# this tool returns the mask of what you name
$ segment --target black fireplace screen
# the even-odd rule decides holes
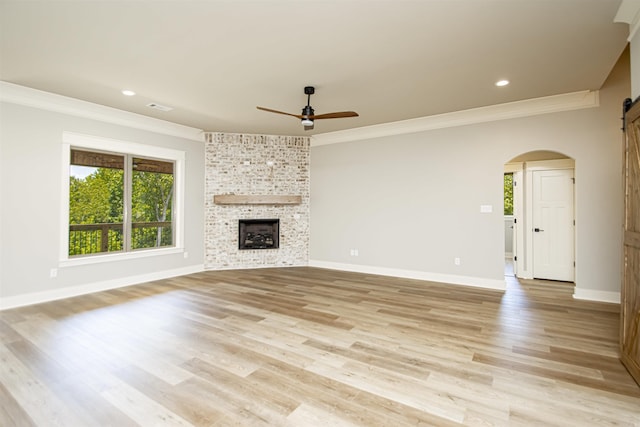
[[[279,247],[279,219],[241,219],[239,222],[239,249],[275,249]]]

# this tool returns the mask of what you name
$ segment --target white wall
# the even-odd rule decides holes
[[[509,258],[513,257],[513,239],[514,223],[514,219],[513,215],[504,215],[504,243],[505,257]]]
[[[391,136],[385,136],[338,144],[311,146],[311,265],[386,273],[465,284],[476,284],[498,288],[503,279],[504,265],[503,175],[504,163],[523,153],[539,150],[557,151],[576,159],[576,296],[598,299],[616,299],[620,285],[622,194],[621,180],[622,136],[620,119],[622,101],[630,94],[629,59],[626,52],[600,93],[598,107]],[[480,205],[492,205],[493,213],[480,213]],[[359,257],[350,256],[352,248],[358,249]],[[460,266],[454,265],[454,258],[460,258]]]
[[[1,124],[0,131],[0,235],[1,241],[0,264],[0,308],[62,297],[104,288],[114,287],[203,269],[203,243],[204,143],[194,140],[52,111],[28,106],[29,102],[4,102],[0,103]],[[67,131],[131,142],[158,146],[184,151],[186,158],[185,230],[184,243],[188,258],[181,253],[122,261],[64,267],[59,266],[61,196],[62,152],[62,134]],[[57,278],[50,278],[51,269],[57,269]],[[131,123],[138,119],[132,116]],[[87,109],[94,108],[87,103]]]

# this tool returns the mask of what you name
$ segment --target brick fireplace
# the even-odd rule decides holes
[[[309,255],[309,137],[207,133],[205,137],[205,269],[225,269],[307,265]],[[249,247],[240,248],[242,221],[266,219],[278,221],[277,246],[268,242],[265,230],[256,234],[263,234],[250,242]]]

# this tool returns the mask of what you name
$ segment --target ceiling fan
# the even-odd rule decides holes
[[[301,120],[301,124],[303,125],[305,130],[313,129],[314,121],[317,119],[325,119],[340,118],[357,117],[358,113],[351,111],[335,112],[315,115],[313,108],[310,105],[310,96],[315,93],[315,88],[312,86],[306,86],[304,89],[304,93],[308,96],[307,104],[302,110],[302,114],[296,114],[280,111],[258,106],[257,109],[274,113],[287,115],[295,117]]]

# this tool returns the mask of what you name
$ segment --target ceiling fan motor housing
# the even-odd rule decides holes
[[[308,127],[313,126],[314,119],[309,118],[314,116],[314,110],[309,104],[302,109],[302,114],[301,112],[302,117],[301,122],[303,126]]]
[[[303,107],[301,115],[308,117],[309,116],[313,116],[314,114],[314,110],[311,106],[307,105],[308,106]]]

